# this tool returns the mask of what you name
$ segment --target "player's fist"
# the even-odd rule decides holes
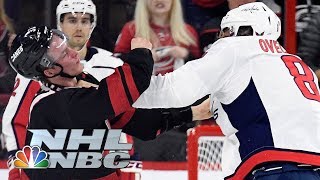
[[[204,101],[200,104],[196,106],[193,106],[191,107],[192,111],[193,120],[203,120],[208,119],[212,117],[212,113],[210,111],[210,98],[208,98],[208,99]]]
[[[138,37],[134,38],[131,41],[131,50],[135,49],[136,48],[146,48],[150,50],[152,49],[152,45],[151,42],[146,39]]]

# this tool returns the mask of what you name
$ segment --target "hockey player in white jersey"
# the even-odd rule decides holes
[[[227,179],[261,179],[265,180],[286,179],[320,179],[319,173],[316,169],[320,167],[320,98],[317,78],[308,66],[297,56],[287,53],[277,40],[280,36],[281,28],[280,20],[267,6],[260,2],[256,2],[243,5],[228,12],[221,22],[221,39],[215,42],[202,58],[188,63],[179,69],[164,76],[153,77],[150,85],[134,105],[140,107],[151,108],[180,107],[188,105],[209,93],[212,97],[216,97],[221,104],[228,117],[217,121],[223,132],[229,140],[239,144],[239,148],[234,148],[233,159],[221,166],[228,168]],[[229,157],[221,157],[225,159]]]

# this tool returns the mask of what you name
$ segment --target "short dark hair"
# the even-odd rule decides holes
[[[237,36],[252,36],[253,34],[253,28],[250,26],[240,26],[237,33]]]

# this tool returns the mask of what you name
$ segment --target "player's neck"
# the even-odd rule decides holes
[[[84,60],[87,53],[87,47],[84,47],[79,51],[78,52],[81,60]]]
[[[51,83],[59,86],[68,87],[76,87],[77,85],[77,79],[75,78],[67,78],[59,76],[57,76],[55,77],[46,79]]]

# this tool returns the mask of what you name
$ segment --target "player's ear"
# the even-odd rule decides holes
[[[61,70],[61,68],[57,66],[53,66],[53,67],[46,69],[45,69],[43,73],[44,73],[45,77],[51,78],[57,75]]]

